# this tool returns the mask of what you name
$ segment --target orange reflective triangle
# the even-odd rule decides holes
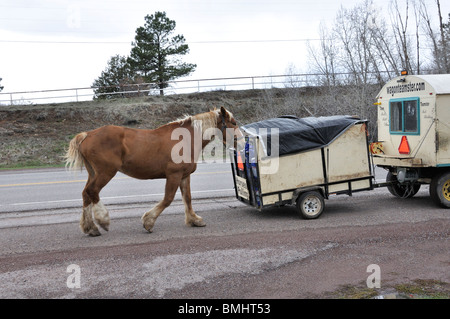
[[[410,153],[410,149],[408,141],[406,136],[402,136],[402,137],[398,150],[400,154],[408,154]]]

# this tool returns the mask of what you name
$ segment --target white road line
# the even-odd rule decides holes
[[[80,199],[76,199],[56,200],[52,201],[32,202],[15,203],[7,204],[0,204],[0,207],[15,206],[35,205],[44,204],[49,204],[69,202],[80,202],[82,201],[81,197]],[[100,198],[103,200],[115,199],[132,198],[136,198],[154,196],[164,196],[164,193],[157,193],[153,194],[131,195],[104,197]],[[235,190],[231,188],[229,189],[208,190],[200,191],[191,191],[191,194],[207,193],[216,192],[233,191]],[[177,194],[179,194],[179,191],[177,191]]]
[[[73,180],[64,180],[56,181],[34,182],[18,183],[4,184],[0,184],[0,188],[3,187],[11,187],[28,186],[32,186],[49,185],[54,184],[75,183],[84,183],[88,180],[86,179],[77,179]],[[197,172],[192,174],[192,176],[205,175],[226,174],[230,173],[230,171],[215,171],[211,172]],[[133,179],[132,177],[126,176],[117,176],[115,177],[114,177],[113,181],[129,179]]]

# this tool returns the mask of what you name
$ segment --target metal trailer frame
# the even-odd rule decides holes
[[[344,194],[351,196],[355,192],[371,190],[375,187],[373,169],[367,132],[367,120],[362,120],[338,135],[332,142],[319,148],[281,156],[275,159],[265,155],[260,135],[245,135],[245,148],[240,150],[230,149],[232,172],[236,198],[242,202],[260,210],[267,207],[289,205],[296,205],[302,217],[309,219],[318,218],[323,211],[325,205],[324,200],[329,198],[333,194],[339,195]],[[278,170],[265,174],[264,170],[271,166],[274,160],[278,160]],[[255,148],[253,152],[256,160],[252,161],[251,146]],[[238,155],[246,159],[239,160]]]

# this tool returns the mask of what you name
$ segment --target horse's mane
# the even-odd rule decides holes
[[[202,135],[208,128],[213,128],[217,126],[217,121],[219,114],[220,110],[216,109],[207,112],[194,115],[186,115],[185,117],[178,119],[171,123],[178,123],[182,125],[187,121],[191,120],[191,125],[196,129],[200,129],[200,125],[202,130]]]

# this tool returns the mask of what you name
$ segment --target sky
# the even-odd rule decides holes
[[[4,79],[0,83],[5,88],[1,93],[10,92],[69,88],[78,87],[89,87],[105,68],[110,57],[117,54],[129,55],[136,28],[145,24],[144,17],[157,11],[165,11],[169,18],[176,21],[175,34],[183,34],[190,49],[189,54],[183,57],[183,61],[197,64],[196,70],[187,79],[203,79],[227,77],[260,76],[285,74],[291,65],[300,73],[308,71],[306,41],[318,39],[320,22],[331,26],[340,7],[351,8],[362,1],[350,0],[117,0],[0,0],[0,77]],[[441,0],[441,8],[445,18],[450,11],[450,0]],[[390,0],[373,0],[382,12],[387,10]],[[434,0],[426,0],[430,5],[435,10]]]

